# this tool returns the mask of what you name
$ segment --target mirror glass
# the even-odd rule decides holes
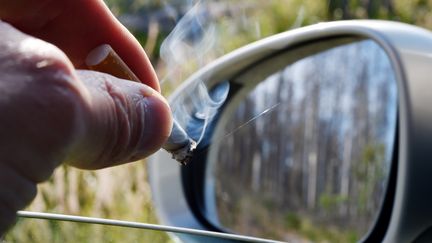
[[[381,47],[373,41],[364,39],[318,51],[280,68],[262,76],[259,64],[250,70],[250,77],[259,77],[259,81],[249,84],[244,80],[244,87],[228,103],[215,129],[208,155],[205,188],[205,213],[210,221],[226,229],[238,233],[293,242],[355,242],[365,236],[376,219],[385,195],[395,141],[397,121],[397,83],[389,58]],[[271,67],[272,57],[266,61]]]

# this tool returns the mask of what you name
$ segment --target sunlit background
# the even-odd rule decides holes
[[[243,45],[268,36],[291,29],[324,21],[347,19],[387,19],[405,22],[432,29],[432,1],[420,0],[329,0],[325,1],[309,0],[271,0],[267,1],[239,0],[190,1],[186,0],[104,0],[118,18],[138,39],[150,58],[159,77],[164,95],[168,95],[192,73],[213,60]],[[153,223],[158,223],[147,178],[145,160],[136,163],[98,171],[83,171],[65,166],[58,168],[52,178],[47,182],[39,186],[38,196],[27,210],[99,217]],[[158,232],[138,230],[117,229],[110,227],[74,224],[56,224],[48,221],[30,220],[20,220],[6,238],[8,242],[171,242],[167,234]]]

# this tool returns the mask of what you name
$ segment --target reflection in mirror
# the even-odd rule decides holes
[[[326,50],[299,60],[266,77],[245,95],[233,99],[222,115],[209,151],[206,185],[206,214],[213,223],[238,233],[296,242],[354,242],[365,236],[377,217],[386,191],[396,133],[397,95],[397,85],[390,61],[385,52],[372,40],[362,40]],[[250,72],[259,72],[259,66]]]

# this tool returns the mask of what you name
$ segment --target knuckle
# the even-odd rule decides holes
[[[18,31],[9,25],[0,22],[0,32],[2,36],[0,43],[0,113],[7,115],[0,117],[0,156],[5,160],[9,160],[10,164],[37,183],[46,180],[57,166],[61,163],[70,147],[80,135],[82,124],[82,110],[86,108],[87,101],[84,90],[77,81],[73,67],[64,53],[55,46],[38,39],[26,35]],[[24,201],[31,200],[34,196],[36,188],[29,191]]]
[[[23,151],[21,161],[28,161],[27,155],[31,155],[35,158],[42,158],[39,162],[47,170],[38,177],[39,169],[34,172],[37,181],[45,180],[56,166],[61,162],[61,158],[80,133],[82,110],[85,104],[85,99],[78,84],[72,73],[64,62],[59,57],[51,57],[43,59],[39,56],[32,61],[39,60],[46,63],[42,65],[35,62],[31,66],[16,68],[11,75],[2,75],[0,83],[6,87],[0,91],[0,113],[9,115],[0,118],[0,133],[5,135],[0,138],[0,155],[8,153],[7,149],[14,151]]]
[[[32,71],[37,71],[39,72],[44,69],[56,69],[73,70],[72,65],[65,54],[57,47],[49,43],[31,36],[26,35],[8,24],[0,21],[0,33],[2,34],[2,38],[0,41],[0,59],[1,67],[15,67],[10,70],[14,70],[22,72],[23,70]]]

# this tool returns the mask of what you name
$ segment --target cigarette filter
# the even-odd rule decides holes
[[[136,76],[112,48],[107,44],[103,44],[92,50],[88,55],[86,59],[86,66],[91,70],[107,73],[119,78],[140,82]],[[162,148],[172,154],[172,158],[176,160],[183,165],[187,164],[190,160],[197,145],[195,141],[188,136],[184,129],[180,126],[175,119],[173,122],[173,127],[171,133],[166,142],[162,147]]]

